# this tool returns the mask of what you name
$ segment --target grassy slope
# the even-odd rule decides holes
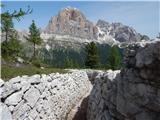
[[[48,74],[57,72],[62,73],[66,73],[67,71],[63,69],[53,68],[43,68],[45,69],[38,68],[34,66],[29,65],[21,67],[18,67],[6,65],[1,65],[1,78],[6,81],[9,80],[9,79],[17,76],[27,75],[31,76],[29,75],[40,74]]]

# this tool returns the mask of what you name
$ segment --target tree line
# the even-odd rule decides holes
[[[89,43],[88,43],[85,48],[86,53],[87,55],[86,54],[85,66],[88,68],[94,69],[98,68],[102,68],[115,70],[120,68],[122,65],[122,57],[118,48],[118,46],[112,46],[109,52],[109,56],[108,56],[107,60],[106,64],[107,63],[105,66],[101,66],[99,58],[99,56],[98,52],[99,54],[96,44],[93,42]]]

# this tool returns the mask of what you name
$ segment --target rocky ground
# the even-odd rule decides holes
[[[137,43],[129,45],[126,50],[124,62],[126,66],[120,71],[109,71],[105,73],[99,73],[96,78],[94,86],[89,97],[87,117],[88,120],[160,120],[160,41],[152,41],[154,42],[142,43]]]
[[[7,82],[0,80],[0,114],[1,120],[69,120],[159,120],[160,116],[160,41],[153,41],[151,42],[141,42],[128,45],[126,49],[124,62],[125,66],[120,70],[114,71],[110,70],[106,72],[102,71],[92,70],[70,70],[70,73],[63,74],[55,73],[48,75],[40,75],[26,76],[18,77],[11,79]]]
[[[91,84],[86,73],[87,72],[79,71],[75,71],[75,72],[63,74],[55,73],[48,75],[35,75],[30,77],[26,76],[18,77],[12,79],[7,82],[0,81],[0,100],[1,98],[0,106],[0,110],[3,112],[0,112],[1,120],[38,120],[42,119],[53,120],[63,120],[66,118],[66,114],[72,109],[72,107],[76,105],[86,94],[90,90]]]

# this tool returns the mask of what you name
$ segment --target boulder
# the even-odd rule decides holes
[[[27,104],[33,108],[40,96],[40,94],[39,90],[33,87],[32,87],[24,94],[24,98],[27,102]]]
[[[19,101],[21,101],[23,93],[24,92],[21,91],[14,93],[8,97],[7,98],[5,101],[5,104],[10,105],[17,105]]]

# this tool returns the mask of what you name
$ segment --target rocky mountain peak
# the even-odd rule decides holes
[[[108,27],[109,26],[109,22],[107,22],[104,20],[99,19],[97,22],[96,26],[101,27]]]
[[[79,9],[72,7],[68,7],[61,9],[56,16],[51,17],[47,26],[45,30],[43,31],[46,33],[45,36],[49,34],[63,35],[66,35],[70,37],[74,37],[82,39],[88,39],[89,41],[96,40],[97,42],[104,43],[127,42],[127,43],[139,41],[143,39],[146,39],[146,37],[136,32],[133,28],[118,22],[114,23],[110,23],[105,21],[106,20],[101,20],[101,19],[97,21],[96,25],[95,25],[85,17],[85,16]]]
[[[61,34],[70,35],[78,37],[86,38],[90,39],[94,38],[95,31],[95,27],[94,27],[93,23],[86,19],[86,18],[83,13],[79,10],[75,8],[71,7],[67,7],[59,11],[58,15],[55,16],[51,18],[45,31],[48,33],[52,33]]]

